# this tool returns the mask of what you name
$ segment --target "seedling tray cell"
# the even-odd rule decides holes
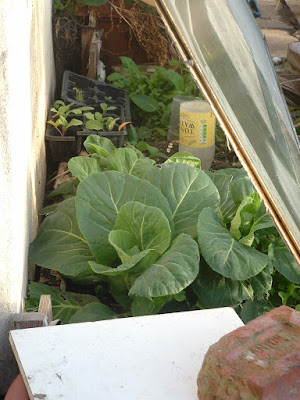
[[[57,162],[68,161],[72,157],[78,155],[81,150],[81,143],[75,135],[75,134],[70,132],[71,136],[68,135],[68,133],[64,136],[62,136],[57,132],[55,128],[50,125],[47,125],[46,133],[45,135],[47,152],[49,156],[53,162]]]
[[[84,105],[95,106],[99,106],[99,104],[103,102],[111,106],[119,106],[124,108],[125,120],[130,122],[131,118],[130,107],[128,92],[124,90],[114,87],[106,83],[83,76],[67,70],[64,73],[62,87],[61,96],[64,101],[68,101],[80,106]],[[75,87],[80,91],[80,96],[76,95]]]

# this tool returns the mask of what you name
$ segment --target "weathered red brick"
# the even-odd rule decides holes
[[[198,376],[198,397],[202,400],[300,400],[300,313],[289,307],[282,306],[258,318],[221,338],[219,342],[210,347],[205,357],[202,368]]]

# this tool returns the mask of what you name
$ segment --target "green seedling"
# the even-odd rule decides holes
[[[106,112],[111,111],[117,110],[115,109],[118,107],[113,106],[109,106],[105,103],[101,103],[100,106],[103,112],[103,116]]]
[[[62,100],[58,100],[54,102],[53,107],[49,110],[55,114],[46,122],[50,124],[59,132],[61,136],[65,136],[68,129],[72,126],[79,126],[83,124],[81,120],[74,118],[70,119],[70,115],[74,114],[79,115],[86,111],[94,110],[94,108],[89,106],[85,106],[76,108],[71,108],[74,106],[74,102],[66,105]]]
[[[90,112],[85,114],[85,116],[88,120],[85,125],[86,129],[97,130],[102,130],[107,129],[108,131],[112,131],[116,123],[119,119],[120,118],[106,117],[105,117],[99,112],[92,113]]]
[[[76,87],[73,88],[73,89],[75,92],[75,98],[77,102],[84,103],[84,98],[82,89],[80,89]]]

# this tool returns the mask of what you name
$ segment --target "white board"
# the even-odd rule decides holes
[[[164,314],[152,316],[118,319],[86,323],[10,331],[11,343],[31,399],[56,400],[62,399],[67,400],[197,400],[197,376],[209,346],[218,341],[222,336],[244,324],[231,307],[219,309]]]

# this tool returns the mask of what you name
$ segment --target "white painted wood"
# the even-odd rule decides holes
[[[11,332],[11,342],[23,376],[30,391],[31,400],[41,399],[48,400],[167,400],[197,400],[197,375],[209,346],[218,341],[222,336],[243,325],[241,321],[232,308],[218,309],[176,313],[69,325],[30,329]]]

